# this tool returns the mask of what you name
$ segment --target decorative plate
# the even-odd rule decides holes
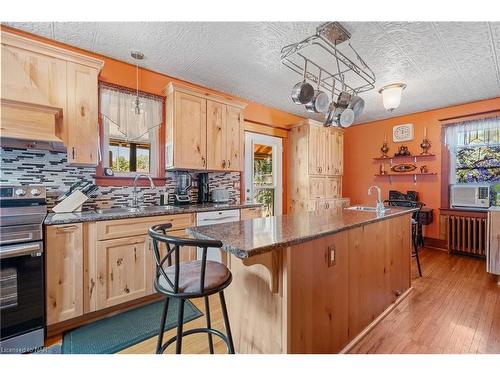
[[[407,123],[409,124],[405,124],[394,126],[393,129],[393,141],[396,142],[402,142],[406,141],[413,140],[413,124],[411,123]]]
[[[403,164],[398,164],[391,167],[391,169],[395,172],[401,173],[404,172],[409,172],[414,170],[417,168],[416,165],[407,163],[401,163]]]

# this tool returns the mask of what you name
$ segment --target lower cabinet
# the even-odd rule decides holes
[[[83,237],[82,223],[76,224],[47,226],[45,236],[47,245],[45,254],[46,272],[46,313],[48,325],[69,319],[77,317],[83,314]]]
[[[258,218],[262,217],[262,208],[260,207],[253,207],[251,208],[245,208],[240,210],[240,220],[244,220]]]
[[[95,296],[96,302],[95,306],[97,310],[103,309],[109,307],[145,296],[153,292],[153,283],[152,262],[153,258],[151,241],[147,235],[107,240],[97,242],[95,259],[96,265]]]

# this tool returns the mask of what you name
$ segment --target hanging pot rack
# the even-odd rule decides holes
[[[339,22],[328,22],[317,27],[316,34],[296,43],[291,44],[282,48],[280,58],[281,62],[291,70],[317,84],[321,77],[320,86],[329,92],[333,92],[338,95],[341,91],[346,91],[354,95],[371,90],[375,87],[375,74],[368,66],[349,42],[350,34]],[[348,51],[354,55],[349,57],[337,47],[345,41],[348,45]],[[320,63],[318,57],[332,61],[331,67]],[[310,53],[317,51],[315,57]],[[311,70],[306,68],[313,66]]]

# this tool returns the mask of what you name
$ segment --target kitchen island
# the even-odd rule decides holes
[[[409,293],[411,281],[410,271],[411,249],[411,220],[412,208],[392,208],[382,213],[342,209],[330,210],[326,212],[261,218],[225,224],[188,228],[187,232],[197,238],[221,240],[226,263],[233,275],[233,281],[226,291],[226,296],[235,346],[237,353],[336,353],[345,351],[365,334],[403,298]]]

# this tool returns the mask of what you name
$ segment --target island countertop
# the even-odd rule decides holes
[[[301,243],[363,225],[414,212],[416,208],[391,207],[382,214],[374,212],[343,209],[339,208],[323,213],[308,213],[267,217],[236,222],[188,228],[186,232],[198,239],[205,239],[220,240],[223,245],[222,249],[242,259],[268,252],[278,248],[282,248]]]

